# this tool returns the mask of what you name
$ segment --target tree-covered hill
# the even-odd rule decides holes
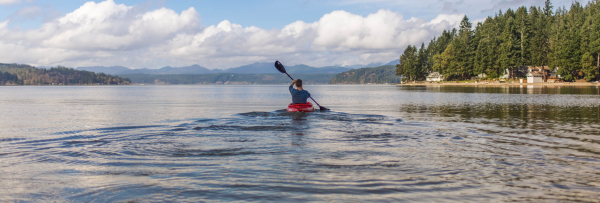
[[[585,6],[575,0],[569,9],[562,7],[553,11],[553,7],[550,1],[546,0],[544,7],[521,7],[516,10],[509,9],[504,12],[500,11],[494,16],[489,16],[484,22],[476,23],[475,28],[465,15],[458,30],[444,31],[441,36],[431,40],[426,47],[424,43],[419,47],[409,45],[400,58],[400,62],[397,66],[397,75],[407,75],[411,80],[422,80],[428,72],[438,72],[446,78],[453,79],[468,79],[473,76],[483,73],[492,78],[500,77],[506,69],[514,69],[520,66],[546,66],[559,68],[557,74],[562,76],[564,81],[572,81],[577,79],[598,80],[600,68],[600,0],[589,1]]]
[[[75,70],[70,68],[62,67],[55,67],[48,69],[42,69],[27,65],[19,64],[0,64],[0,85],[49,85],[54,84],[73,85],[96,84],[129,84],[131,81],[127,78],[123,78],[102,73],[97,74],[92,72]]]
[[[292,81],[284,74],[279,73],[275,74],[243,74],[221,73],[216,73],[214,74],[160,74],[162,75],[154,74],[126,74],[120,76],[130,78],[133,83],[160,84],[288,84]],[[294,79],[302,79],[305,84],[325,84],[336,74],[293,74]]]
[[[334,78],[329,81],[329,84],[376,84],[397,83],[401,83],[401,78],[396,75],[395,66],[391,65],[382,66],[373,68],[364,68],[352,70],[344,72],[337,74]]]
[[[22,84],[22,80],[21,82],[16,74],[12,74],[7,72],[0,72],[0,85],[4,85],[6,84],[13,85]]]

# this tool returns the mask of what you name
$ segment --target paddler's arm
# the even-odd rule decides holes
[[[292,80],[294,81],[290,84],[289,89],[290,93],[293,95],[294,94],[294,90],[295,90],[293,87],[293,86],[296,82],[296,80]]]

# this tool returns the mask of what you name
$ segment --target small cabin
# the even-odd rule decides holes
[[[541,73],[537,72],[531,72],[526,75],[527,77],[527,83],[542,83],[543,81],[543,75]]]
[[[432,72],[434,73],[430,73],[426,78],[426,81],[430,82],[434,82],[443,81],[444,78],[443,75],[442,75],[437,72]]]

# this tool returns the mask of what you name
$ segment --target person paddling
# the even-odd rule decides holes
[[[289,90],[292,96],[292,100],[293,104],[303,104],[307,103],[307,99],[311,96],[309,92],[305,90],[303,90],[302,85],[302,80],[300,79],[296,79],[298,80],[293,80],[289,87]],[[296,85],[297,89],[294,89],[293,86]]]
[[[278,61],[276,61],[274,65],[279,72],[284,73],[291,79],[293,80],[292,84],[290,86],[290,92],[292,95],[293,103],[294,101],[294,95],[293,86],[295,83],[300,90],[294,90],[301,92],[302,90],[302,84],[301,79],[299,84],[296,84],[298,82],[292,78],[286,71],[284,66]],[[318,105],[321,112],[331,110],[320,105],[313,99],[307,91],[305,91],[308,96],[307,97],[312,99],[313,102]],[[311,112],[315,110],[314,109],[311,104],[308,101],[305,105],[311,108],[306,109],[307,112]],[[290,104],[292,105],[288,105],[288,112],[290,112],[290,106],[294,106],[294,103]],[[291,111],[297,111],[297,107],[296,109],[292,108]],[[305,101],[298,101],[301,102],[306,102],[306,96],[304,100]],[[301,110],[304,111],[304,109]],[[310,110],[307,109],[312,109]]]

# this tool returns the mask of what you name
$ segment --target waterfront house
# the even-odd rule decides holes
[[[426,75],[426,81],[430,82],[443,81],[444,79],[443,75],[442,75],[437,72],[432,72],[434,73],[430,73],[427,77]]]
[[[527,66],[520,66],[513,68],[513,69],[511,73],[512,74],[511,77],[514,78],[524,78],[529,73],[528,70],[529,67]]]
[[[543,80],[554,79],[552,80],[557,81],[561,79],[561,76],[557,74],[558,71],[558,67],[556,67],[553,69],[552,69],[547,66],[529,66],[527,74],[528,73],[538,73],[542,75]]]
[[[528,66],[518,66],[520,67],[507,68],[503,71],[503,75],[500,77],[501,79],[520,78],[526,77],[526,75],[530,72],[530,67]]]
[[[527,74],[527,83],[542,83],[543,81],[543,74],[539,72],[531,72]]]
[[[544,73],[545,72],[549,77],[549,75],[556,76],[556,72],[558,71],[558,67],[552,69],[547,66],[529,66],[527,72],[527,73],[536,72]]]

